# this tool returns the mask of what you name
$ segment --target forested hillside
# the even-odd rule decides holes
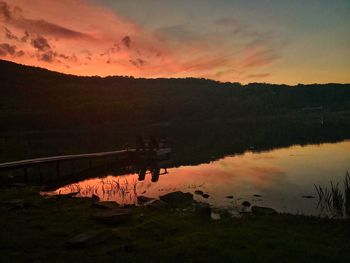
[[[254,118],[269,115],[279,115],[307,111],[307,107],[322,107],[324,111],[350,111],[350,84],[303,85],[291,86],[252,83],[247,85],[242,85],[238,83],[222,83],[210,80],[189,78],[185,79],[137,79],[130,77],[81,77],[53,72],[43,69],[20,65],[2,60],[0,64],[1,97],[0,102],[0,117],[2,128],[9,131],[13,129],[31,129],[54,128],[102,124],[109,125],[124,122],[134,123],[139,122],[195,121],[218,119],[226,121],[241,118]]]

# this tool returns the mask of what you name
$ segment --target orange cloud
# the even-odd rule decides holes
[[[243,81],[253,74],[250,70],[265,67],[278,60],[280,48],[269,35],[257,33],[242,25],[236,20],[224,18],[212,24],[221,30],[202,33],[188,25],[178,25],[150,30],[132,21],[125,19],[108,9],[78,0],[34,0],[30,1],[22,0],[5,1],[0,0],[0,57],[20,63],[38,66],[67,73],[82,75],[132,75],[138,77],[203,77],[226,81]]]

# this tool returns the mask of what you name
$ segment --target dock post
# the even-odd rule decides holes
[[[24,173],[24,179],[25,183],[28,183],[28,168],[26,167],[25,166],[23,171]]]
[[[39,183],[41,184],[43,181],[43,177],[42,172],[41,165],[38,166],[39,178]]]
[[[75,164],[73,159],[71,162],[71,169],[73,175],[75,172]]]
[[[58,160],[56,163],[56,171],[57,177],[60,177],[60,163]]]

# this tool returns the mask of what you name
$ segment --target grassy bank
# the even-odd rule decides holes
[[[95,222],[92,218],[97,209],[92,207],[90,199],[66,198],[43,198],[38,195],[36,189],[11,188],[0,190],[0,198],[2,202],[15,199],[22,199],[29,203],[25,208],[9,209],[1,205],[0,228],[0,262],[187,262],[347,262],[350,255],[350,248],[349,237],[350,231],[349,222],[320,219],[286,215],[264,216],[251,216],[241,219],[224,218],[216,221],[191,213],[174,210],[153,210],[149,208],[141,207],[133,208],[133,215],[131,220],[126,223],[116,226],[106,226]],[[89,230],[106,230],[110,235],[109,239],[102,243],[85,248],[75,249],[65,249],[65,243],[74,236]]]

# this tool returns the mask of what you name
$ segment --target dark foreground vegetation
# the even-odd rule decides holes
[[[349,235],[350,231],[349,222],[341,220],[337,221],[308,217],[284,215],[247,216],[243,218],[232,218],[224,215],[221,220],[213,220],[202,214],[172,208],[160,210],[142,206],[131,208],[132,214],[130,220],[116,225],[107,225],[96,222],[92,216],[100,210],[92,205],[92,200],[87,198],[52,197],[47,199],[38,195],[37,189],[23,188],[7,188],[0,191],[1,206],[0,229],[0,262],[7,262],[348,262],[350,255]],[[92,241],[75,246],[68,242],[75,236],[87,232],[101,234]],[[16,200],[12,206],[5,205],[8,200]],[[25,204],[18,200],[25,200]]]

